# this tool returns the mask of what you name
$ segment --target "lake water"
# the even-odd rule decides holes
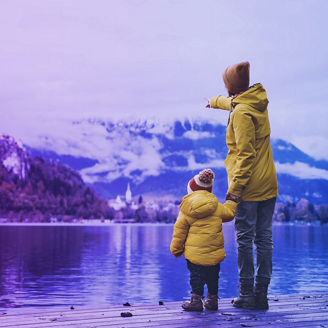
[[[18,308],[22,307],[37,308],[48,306],[98,306],[117,305],[128,301],[132,303],[156,303],[160,300],[164,301],[178,301],[189,297],[189,276],[184,258],[176,259],[168,252],[174,225],[113,225],[98,226],[19,226],[0,226],[0,308]],[[269,292],[273,294],[283,294],[317,292],[328,292],[328,226],[284,225],[274,225],[274,271]],[[237,296],[238,275],[236,264],[236,249],[233,224],[225,224],[224,229],[227,258],[222,263],[221,267],[219,292],[221,298]]]

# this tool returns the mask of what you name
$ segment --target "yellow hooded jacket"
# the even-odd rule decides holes
[[[199,190],[184,196],[180,205],[180,211],[176,222],[174,226],[174,231],[170,249],[171,253],[176,257],[181,256],[184,252],[184,257],[195,264],[206,266],[212,266],[217,264],[225,258],[224,243],[224,239],[222,231],[222,222],[226,222],[231,221],[234,217],[237,203],[227,200],[225,204],[220,204],[215,196],[211,193],[205,190]]]
[[[212,98],[210,102],[211,107],[223,109],[231,111],[230,119],[227,128],[226,141],[229,151],[225,163],[228,175],[229,192],[237,195],[241,195],[243,201],[263,201],[277,196],[277,182],[276,173],[270,143],[270,127],[267,108],[268,102],[266,92],[262,85],[259,83],[251,87],[246,91],[234,98],[221,96]]]

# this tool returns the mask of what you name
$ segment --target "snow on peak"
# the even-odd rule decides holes
[[[24,147],[21,141],[17,141],[12,137],[8,135],[0,135],[0,159],[7,170],[10,171],[16,175],[21,179],[25,179],[28,169],[27,155]]]

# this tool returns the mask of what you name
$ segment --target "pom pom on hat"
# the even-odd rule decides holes
[[[225,71],[223,75],[223,79],[226,87],[230,95],[241,93],[249,88],[249,79],[250,81],[249,74],[250,76],[249,71],[250,66],[249,62],[244,62],[228,67]]]
[[[197,175],[196,175],[189,181],[188,186],[188,193],[199,190],[206,190],[210,192],[212,192],[213,183],[214,177],[214,172],[210,169],[204,169]]]
[[[205,184],[212,184],[214,177],[214,172],[210,169],[206,169],[202,171],[201,171],[198,176],[199,176],[199,180]]]

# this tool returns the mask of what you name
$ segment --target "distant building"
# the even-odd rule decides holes
[[[113,208],[117,211],[126,206],[125,202],[120,199],[122,198],[118,195],[115,200],[108,200],[108,205]]]
[[[118,194],[115,200],[110,200],[108,201],[108,205],[115,209],[117,211],[127,206],[127,204],[131,205],[131,208],[136,209],[139,207],[133,202],[132,201],[132,194],[130,186],[130,183],[128,183],[127,188],[125,193],[125,197]]]
[[[128,183],[127,188],[125,195],[125,199],[127,203],[131,203],[132,197],[132,193],[130,187],[130,183]]]

